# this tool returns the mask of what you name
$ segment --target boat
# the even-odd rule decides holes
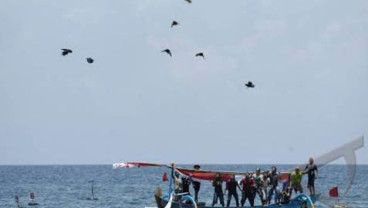
[[[221,179],[222,181],[226,181],[230,179],[233,175],[242,176],[246,174],[253,174],[253,172],[245,172],[223,171],[218,171],[204,170],[192,169],[177,167],[173,164],[169,165],[153,163],[135,162],[130,162],[126,163],[117,163],[113,164],[113,168],[116,169],[124,167],[124,168],[141,167],[168,167],[171,171],[171,175],[169,183],[169,189],[167,193],[163,194],[161,189],[158,188],[155,193],[154,196],[156,202],[157,208],[214,208],[211,206],[207,206],[205,202],[196,202],[191,195],[185,193],[181,193],[177,194],[174,190],[174,172],[177,172],[184,176],[190,177],[195,179],[206,180],[210,181],[215,179],[216,174],[220,173]],[[273,208],[317,208],[315,203],[318,199],[318,195],[311,197],[305,194],[301,193],[290,199],[289,203],[285,204],[271,204],[266,207]],[[279,180],[289,180],[291,172],[280,172],[279,175],[280,175]],[[262,205],[252,207],[256,208],[265,207]]]
[[[206,202],[197,202],[197,203],[192,199],[191,199],[190,195],[185,195],[181,197],[181,200],[171,200],[171,203],[170,200],[170,196],[169,194],[161,195],[160,190],[156,190],[156,192],[154,196],[156,202],[157,208],[167,208],[167,207],[169,203],[169,207],[174,208],[215,208],[210,206],[206,206]],[[272,208],[299,208],[316,207],[315,203],[319,197],[321,195],[319,194],[315,196],[311,197],[305,194],[302,193],[297,195],[286,204],[272,204],[267,206],[267,207]],[[252,206],[255,208],[265,207],[262,205],[258,205],[260,206]],[[232,208],[237,208],[235,207],[229,207]]]
[[[315,207],[314,202],[310,203],[309,198],[306,194],[300,194],[295,197],[287,204],[273,204],[266,206],[269,208],[300,208]],[[213,208],[215,207],[208,206],[203,202],[202,202],[195,204],[180,201],[180,202],[176,201],[175,202],[171,202],[171,208]],[[168,196],[166,195],[165,197],[161,197],[155,194],[155,199],[157,206],[157,208],[166,208],[169,202]],[[258,208],[265,207],[262,205],[254,206],[252,207],[254,208]],[[232,208],[237,208],[235,207],[229,207]]]
[[[34,192],[31,192],[30,195],[30,200],[28,204],[30,206],[34,206],[39,205],[35,200],[35,196]]]
[[[206,180],[214,180],[217,173],[220,173],[222,181],[227,181],[233,176],[243,176],[246,174],[253,174],[253,172],[216,171],[200,170],[194,166],[194,169],[190,169],[177,167],[173,164],[168,165],[156,163],[138,162],[127,162],[123,163],[117,163],[113,164],[113,169],[139,167],[166,167],[171,169],[171,174],[168,193],[163,195],[161,191],[157,191],[154,195],[156,202],[158,208],[213,208],[210,206],[206,206],[205,202],[195,202],[191,195],[175,194],[174,191],[174,185],[173,181],[174,175],[174,171],[193,179]],[[361,136],[317,158],[315,162],[320,168],[327,164],[340,158],[344,158],[347,163],[347,169],[348,173],[347,186],[344,195],[346,195],[351,186],[355,176],[356,166],[355,167],[356,161],[355,151],[363,147],[364,145],[364,136]],[[308,208],[327,207],[319,202],[317,206],[316,201],[320,198],[320,194],[309,196],[304,194],[300,194],[292,198],[288,204],[281,204],[283,205],[275,204],[269,205],[266,207],[275,208]],[[289,182],[290,178],[291,172],[286,171],[284,172],[279,172],[279,182]],[[328,207],[341,208],[345,208],[346,206],[339,203],[336,205],[331,205]],[[255,207],[264,207],[262,206],[252,206]]]

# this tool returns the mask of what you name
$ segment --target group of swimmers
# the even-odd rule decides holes
[[[235,199],[236,207],[239,207],[239,196],[237,190],[241,190],[241,198],[240,203],[242,208],[247,200],[251,207],[253,207],[257,195],[258,195],[263,206],[271,203],[274,197],[274,204],[285,204],[289,203],[293,190],[296,193],[303,193],[302,178],[304,174],[308,174],[308,187],[311,196],[315,194],[314,182],[318,172],[317,166],[314,163],[314,159],[310,157],[309,163],[302,171],[297,165],[294,170],[290,175],[290,178],[279,184],[281,174],[277,170],[275,166],[271,166],[271,171],[261,171],[258,167],[253,174],[245,173],[244,177],[239,181],[235,180],[235,175],[232,175],[231,179],[227,180],[225,190],[223,190],[223,179],[220,173],[216,173],[216,178],[212,181],[212,185],[214,188],[214,192],[212,204],[212,207],[220,201],[220,205],[225,206],[224,197],[224,192],[227,193],[227,207],[229,207],[233,197]],[[179,177],[178,172],[175,176],[175,189],[177,193],[189,193],[190,184],[192,183],[194,190],[194,198],[198,203],[198,193],[200,189],[200,182],[187,177]],[[197,165],[193,169],[199,170],[201,166]]]

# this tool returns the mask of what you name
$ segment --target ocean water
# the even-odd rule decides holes
[[[35,192],[38,208],[121,208],[142,208],[146,206],[155,206],[153,195],[156,188],[161,187],[165,192],[168,187],[168,182],[162,182],[161,179],[164,172],[170,173],[168,169],[160,167],[121,169],[115,170],[109,165],[48,165],[44,166],[0,166],[0,208],[7,208],[16,207],[14,199],[15,192],[19,194],[21,206],[27,206],[30,191]],[[316,181],[317,192],[322,194],[320,202],[329,205],[337,200],[328,197],[328,190],[334,186],[339,186],[341,195],[346,185],[346,167],[342,165],[329,165],[320,169],[318,178]],[[349,205],[349,207],[363,208],[368,208],[368,196],[365,191],[368,191],[368,166],[361,165],[357,167],[356,177],[350,190],[345,197],[341,197],[341,201]],[[257,167],[266,170],[270,169],[270,165],[202,165],[202,169],[219,170],[227,170],[242,171],[253,170]],[[203,181],[200,192],[200,200],[211,204],[212,192],[212,188],[210,182]],[[96,201],[85,200],[91,196],[91,181],[94,180],[95,192],[95,196],[100,199]],[[293,165],[278,165],[278,170],[291,170]],[[304,188],[307,193],[306,182],[306,177],[304,177]],[[182,165],[185,167],[193,167],[190,165]],[[320,203],[319,207],[326,207]]]

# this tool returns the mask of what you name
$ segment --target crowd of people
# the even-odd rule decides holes
[[[311,195],[315,195],[315,189],[314,182],[317,176],[318,172],[317,166],[314,163],[314,159],[310,157],[308,165],[302,170],[297,165],[286,180],[281,180],[281,174],[274,165],[269,171],[261,171],[259,167],[252,173],[245,173],[243,178],[241,180],[237,181],[234,174],[230,179],[225,181],[225,190],[223,187],[224,179],[221,175],[221,173],[217,173],[215,178],[212,183],[214,190],[212,205],[213,207],[219,202],[225,208],[225,204],[224,195],[227,195],[227,202],[226,206],[229,207],[233,197],[238,208],[239,206],[239,200],[238,189],[241,193],[240,204],[242,208],[247,200],[251,207],[254,206],[256,197],[258,196],[262,205],[265,206],[272,203],[272,199],[275,204],[288,204],[294,191],[296,193],[303,193],[302,179],[304,174],[308,174],[308,188]],[[198,203],[198,195],[201,183],[200,182],[188,177],[182,176],[177,172],[175,175],[175,189],[176,193],[190,194],[189,189],[191,183],[194,190],[194,198]],[[195,164],[194,169],[199,170],[200,166]]]

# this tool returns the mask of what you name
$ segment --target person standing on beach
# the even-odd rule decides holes
[[[318,170],[317,165],[314,164],[314,160],[311,156],[309,159],[309,163],[310,164],[306,165],[304,172],[306,174],[308,174],[308,188],[310,192],[310,195],[315,195],[315,187],[314,182],[318,174]]]

